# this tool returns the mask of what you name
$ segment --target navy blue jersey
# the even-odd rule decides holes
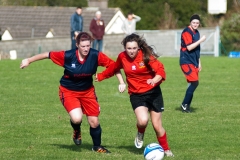
[[[182,32],[181,37],[181,41],[180,58],[180,65],[185,64],[194,64],[197,68],[199,64],[200,52],[200,45],[198,46],[194,49],[190,51],[187,50],[187,46],[193,43],[194,43],[200,39],[200,35],[198,31],[198,30],[193,31],[188,27],[186,27]]]
[[[82,61],[79,60],[78,51],[78,49],[76,49],[65,51],[59,51],[57,52],[53,51],[49,53],[49,58],[55,63],[63,67],[64,67],[64,74],[60,80],[60,85],[70,90],[78,91],[85,90],[89,89],[93,84],[93,80],[92,76],[96,73],[97,69],[98,66],[102,66],[107,67],[112,63],[114,63],[114,61],[109,58],[104,54],[103,53],[91,48],[86,58]]]

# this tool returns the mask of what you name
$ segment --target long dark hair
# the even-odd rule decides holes
[[[144,55],[143,60],[144,63],[147,67],[150,60],[150,56],[153,55],[155,58],[156,59],[159,57],[152,47],[147,44],[145,38],[144,40],[143,36],[141,37],[137,34],[136,33],[132,33],[132,34],[125,37],[121,43],[124,47],[125,48],[126,48],[126,44],[129,42],[133,42],[133,41],[137,42],[137,43],[139,47],[142,51]]]

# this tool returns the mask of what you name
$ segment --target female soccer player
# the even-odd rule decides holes
[[[163,148],[166,156],[174,156],[170,149],[168,145],[166,132],[162,125],[162,121],[161,119],[164,108],[163,99],[160,84],[165,80],[166,76],[163,64],[157,60],[157,55],[154,51],[146,42],[143,38],[138,35],[133,33],[127,36],[123,39],[122,44],[126,50],[119,54],[117,59],[115,63],[111,65],[104,71],[96,75],[96,81],[101,81],[114,75],[115,72],[121,69],[123,69],[125,73],[128,86],[128,92],[130,96],[130,100],[133,109],[136,116],[137,122],[136,126],[138,131],[134,141],[136,148],[141,148],[143,145],[144,132],[148,124],[149,117],[148,112],[150,113],[151,121],[156,134],[157,139],[159,143]],[[119,91],[124,91],[120,88],[125,85],[121,81],[119,87]]]
[[[197,30],[200,24],[200,19],[199,15],[195,14],[191,16],[190,21],[190,25],[183,30],[181,35],[181,39],[180,60],[180,66],[184,74],[189,85],[186,91],[185,96],[182,103],[180,107],[181,107],[182,112],[191,113],[190,106],[193,96],[193,94],[199,83],[198,80],[198,72],[200,72],[202,68],[200,58],[200,43],[205,41],[206,38],[204,34],[200,39],[200,35],[198,31],[199,30]]]
[[[73,140],[76,145],[81,145],[81,126],[83,114],[86,114],[88,122],[90,126],[90,134],[92,138],[93,144],[92,150],[97,152],[106,153],[110,153],[105,147],[101,146],[101,134],[102,132],[98,117],[100,113],[100,107],[98,103],[93,84],[93,80],[92,76],[96,73],[98,66],[102,66],[107,67],[114,62],[103,53],[91,48],[92,37],[86,32],[82,32],[76,37],[77,44],[76,42],[77,49],[74,49],[66,51],[62,51],[54,52],[56,51],[42,53],[26,59],[22,60],[20,67],[22,69],[26,67],[31,63],[40,60],[49,58],[56,64],[65,68],[64,73],[60,81],[59,94],[60,100],[68,113],[70,117],[70,122],[72,127],[74,131],[73,136]],[[120,72],[117,72],[116,75],[123,84],[124,82]]]

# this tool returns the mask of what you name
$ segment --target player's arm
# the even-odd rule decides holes
[[[49,52],[43,52],[45,53],[38,54],[33,56],[29,58],[23,59],[20,65],[21,70],[22,69],[30,65],[30,63],[40,60],[46,59],[49,58]]]
[[[101,73],[96,74],[96,81],[101,81],[108,78],[112,77],[114,74],[118,74],[119,78],[120,77],[120,73],[121,65],[119,63],[115,63],[118,62],[118,58],[116,62],[115,62],[109,58],[104,54],[101,52],[100,51],[98,58],[99,58],[98,60],[99,66],[103,66],[107,68]],[[121,82],[123,81],[118,81]]]
[[[199,72],[203,69],[202,68],[200,57],[199,60],[199,64],[198,68]]]
[[[156,60],[151,60],[149,64],[154,71],[155,72],[155,76],[151,79],[149,79],[148,78],[147,83],[154,86],[157,83],[161,81],[164,81],[166,79],[166,75],[163,64],[160,61]]]
[[[101,73],[97,73],[95,77],[95,81],[101,81],[103,80],[111,77],[115,74],[118,79],[119,83],[119,92],[121,92],[121,93],[125,91],[126,87],[126,85],[124,81],[120,70],[121,66],[119,63],[119,57],[117,60],[118,63],[115,62],[109,58],[104,54],[101,51],[99,54],[99,62],[106,62],[104,63],[99,63],[100,66],[104,66],[107,68]],[[110,62],[107,62],[108,61]]]
[[[206,36],[204,34],[199,40],[189,45],[187,45],[187,50],[190,51],[194,49],[198,46],[200,45],[200,43],[204,42],[206,40]]]
[[[124,81],[122,76],[121,71],[117,71],[119,72],[115,72],[117,73],[115,74],[118,79],[119,83],[119,87],[117,88],[119,88],[119,92],[122,93],[126,90],[126,85]]]
[[[103,72],[99,73],[96,74],[96,81],[101,81],[105,79],[109,78],[115,75],[115,73],[118,79],[120,76],[119,71],[121,70],[115,67],[117,67],[114,61],[113,63],[108,66]]]
[[[147,84],[149,84],[153,86],[157,83],[161,81],[162,80],[162,76],[158,75],[154,75],[156,76],[152,79],[148,79],[147,82]]]

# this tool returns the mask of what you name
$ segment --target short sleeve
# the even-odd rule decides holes
[[[185,32],[182,34],[182,38],[186,45],[186,46],[192,44],[193,41],[192,36],[189,32]]]
[[[56,64],[60,66],[64,66],[64,59],[65,51],[51,51],[49,54],[49,59],[50,59]]]

